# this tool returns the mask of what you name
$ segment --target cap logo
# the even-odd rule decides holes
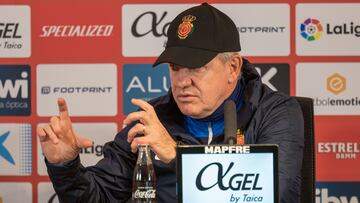
[[[192,22],[196,20],[196,17],[191,15],[187,15],[182,18],[182,23],[179,25],[178,30],[178,37],[181,39],[185,39],[189,36],[188,35],[192,33],[194,28]]]

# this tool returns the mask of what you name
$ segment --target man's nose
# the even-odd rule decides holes
[[[192,81],[191,76],[190,72],[189,74],[189,69],[187,68],[182,68],[178,71],[177,76],[177,85],[182,88],[190,85]]]

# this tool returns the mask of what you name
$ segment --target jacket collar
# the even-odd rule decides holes
[[[238,111],[237,116],[237,122],[238,128],[239,128],[244,132],[247,128],[250,121],[259,104],[262,92],[262,84],[260,75],[258,73],[253,65],[248,60],[244,59],[243,58],[243,63],[241,73],[242,71],[242,75],[245,80],[244,104],[242,108]]]

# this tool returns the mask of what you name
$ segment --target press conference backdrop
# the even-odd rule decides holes
[[[129,103],[132,97],[148,99],[164,94],[169,88],[169,76],[166,64],[152,70],[151,64],[163,49],[169,22],[181,11],[203,1],[184,1],[136,0],[90,0],[66,1],[26,0],[1,0],[0,5],[0,202],[58,202],[49,181],[35,131],[37,126],[48,122],[50,116],[57,114],[56,98],[63,97],[67,99],[75,130],[95,141],[94,146],[80,151],[84,165],[91,165],[101,158],[104,143],[111,140],[122,127],[122,121],[127,114],[136,108]],[[241,36],[242,54],[254,63],[264,82],[273,89],[292,95],[313,97],[315,110],[316,158],[316,203],[359,203],[360,194],[360,97],[359,93],[360,81],[360,1],[319,0],[314,3],[309,1],[263,0],[246,1],[236,0],[213,1],[208,1],[229,15],[234,21]]]

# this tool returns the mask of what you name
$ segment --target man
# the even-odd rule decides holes
[[[157,202],[176,202],[176,178],[174,162],[176,155],[176,144],[213,144],[222,143],[224,139],[223,132],[224,128],[223,107],[224,101],[231,99],[236,103],[239,129],[245,133],[245,143],[270,143],[279,145],[280,189],[281,202],[299,202],[301,180],[300,176],[303,142],[303,120],[300,108],[296,101],[288,96],[272,91],[261,83],[260,77],[251,64],[239,55],[240,47],[238,31],[232,20],[223,13],[208,4],[204,3],[180,13],[170,24],[166,49],[158,58],[154,64],[169,63],[171,89],[166,96],[160,97],[148,102],[132,98],[132,103],[139,107],[139,111],[131,113],[123,121],[127,126],[116,136],[114,141],[107,143],[104,149],[104,158],[94,166],[85,168],[80,164],[79,153],[80,148],[92,146],[91,141],[79,137],[73,130],[64,98],[58,100],[60,116],[51,118],[50,124],[37,130],[46,160],[49,175],[60,200],[64,202],[126,202],[131,196],[132,176],[137,156],[137,144],[149,144],[153,153],[153,162],[157,177]],[[136,136],[141,133],[145,136]]]

